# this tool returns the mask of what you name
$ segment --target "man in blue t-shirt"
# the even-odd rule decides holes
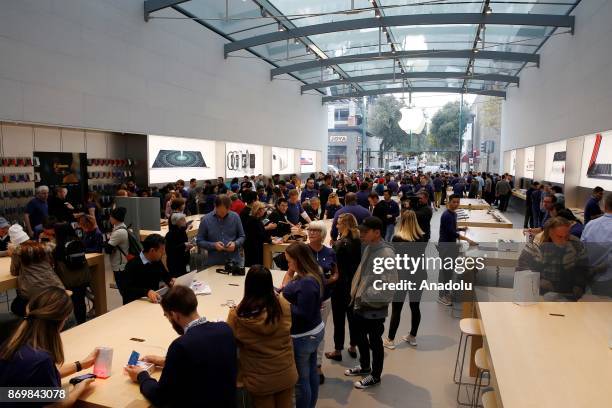
[[[599,204],[603,197],[604,189],[598,186],[593,189],[592,195],[587,202],[585,206],[584,215],[584,221],[585,225],[590,221],[599,217],[603,214]]]
[[[318,196],[318,192],[315,188],[315,184],[314,179],[310,178],[309,178],[306,183],[306,188],[302,191],[300,199],[300,201],[302,204],[305,200],[313,198]]]
[[[27,233],[32,237],[36,237],[38,233],[42,232],[42,225],[43,221],[48,215],[48,202],[49,188],[43,185],[36,188],[36,196],[28,203],[26,207],[24,219]]]
[[[300,203],[297,190],[294,189],[289,191],[288,196],[288,208],[286,213],[288,221],[293,224],[298,224],[300,221],[300,216],[306,223],[310,223],[311,219],[302,207]]]
[[[457,227],[457,216],[456,211],[459,206],[461,196],[454,194],[449,197],[446,207],[447,208],[442,215],[440,220],[439,239],[438,251],[440,256],[443,260],[446,258],[455,258],[459,255],[455,244],[457,239],[466,241],[471,245],[476,245],[476,242],[463,235],[459,234],[459,231],[466,231],[468,227],[460,228]],[[445,283],[452,280],[453,269],[441,268],[439,274],[439,283]],[[439,293],[438,302],[447,306],[452,306],[450,291],[442,290]],[[442,262],[444,266],[447,262]]]

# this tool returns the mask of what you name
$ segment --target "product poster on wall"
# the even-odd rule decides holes
[[[294,172],[294,162],[295,150],[288,148],[272,147],[272,174],[290,174]]]
[[[226,152],[225,161],[226,177],[229,178],[238,177],[242,177],[246,175],[257,175],[263,173],[263,146],[259,145],[254,145],[239,143],[226,143],[225,154]]]
[[[301,150],[300,155],[300,173],[311,173],[317,171],[316,155],[316,151],[305,150]]]
[[[533,179],[534,175],[535,165],[535,147],[527,147],[529,148],[525,148],[525,156],[524,173],[524,177],[527,178]]]
[[[517,175],[516,174],[516,150],[512,150],[510,153],[510,169],[509,174],[513,176]]]
[[[566,151],[567,141],[559,141],[561,142],[550,143],[546,145],[546,157],[545,180],[550,182],[563,184],[565,181],[565,171]]]
[[[191,177],[199,180],[215,178],[215,142],[213,141],[191,138],[172,137],[155,135],[148,135],[148,171],[150,184],[175,182],[179,179],[189,180]]]
[[[81,199],[87,191],[87,159],[85,153],[49,152],[33,152],[34,178],[35,186],[45,185],[52,189],[59,186],[63,186],[67,188],[68,192],[68,200],[77,206]]]
[[[607,190],[612,190],[612,131],[608,131],[591,135],[585,136],[584,143],[582,165],[580,181],[580,186],[592,188],[599,186]]]

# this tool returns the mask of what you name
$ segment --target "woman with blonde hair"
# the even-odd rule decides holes
[[[356,348],[357,342],[353,320],[352,308],[349,307],[351,282],[361,260],[361,245],[360,236],[355,216],[349,213],[343,213],[338,217],[337,226],[339,234],[338,240],[334,243],[334,248],[339,275],[338,279],[331,297],[332,314],[334,326],[334,351],[325,353],[326,358],[338,361],[342,361],[342,350],[344,349],[345,337],[345,319],[348,320],[349,332],[349,345],[348,352],[351,357],[356,358],[357,354]]]
[[[65,290],[57,287],[50,287],[43,290],[31,299],[27,306],[24,318],[15,331],[0,351],[0,387],[61,387],[61,378],[89,368],[93,365],[97,355],[96,349],[83,359],[72,363],[65,364],[63,347],[60,332],[73,310],[72,302]],[[54,406],[68,407],[73,405],[94,379],[87,379],[76,385],[68,392],[67,398]]]
[[[266,208],[265,204],[259,201],[254,201],[251,205],[250,212],[244,223],[244,228],[245,240],[243,245],[245,256],[245,266],[259,265],[263,263],[263,244],[271,242],[271,238],[268,232],[277,227],[272,222],[264,226],[263,221],[266,212]]]
[[[324,219],[333,219],[335,215],[336,212],[341,208],[342,208],[339,197],[337,193],[334,192],[329,194],[328,200],[325,208],[324,211],[325,214]]]
[[[296,242],[288,246],[285,253],[288,264],[288,268],[284,278],[282,292],[284,297],[292,304],[291,311],[292,318],[291,335],[293,343],[295,361],[298,374],[298,380],[296,386],[296,408],[302,408],[315,407],[318,398],[319,380],[317,369],[317,349],[324,336],[324,323],[321,317],[321,302],[324,292],[324,279],[320,268],[307,244]]]
[[[411,311],[411,330],[409,334],[402,337],[402,340],[407,341],[413,348],[417,346],[416,338],[421,319],[420,305],[420,301],[422,294],[422,290],[417,289],[409,291],[398,292],[392,304],[392,312],[390,320],[388,335],[383,341],[383,346],[391,350],[395,349],[395,336],[400,323],[401,313],[407,295],[409,295],[409,304]],[[398,254],[406,254],[413,258],[418,258],[424,253],[426,246],[425,234],[419,226],[415,212],[411,210],[407,210],[402,213],[399,225],[391,242],[404,243],[395,247]],[[409,271],[411,275],[399,278],[414,282],[418,288],[422,282],[427,280],[427,274],[425,268],[420,268],[415,271]]]
[[[548,292],[556,293],[564,299],[570,299],[575,300],[581,297],[584,292],[587,282],[590,277],[590,267],[584,244],[576,237],[570,234],[571,222],[562,217],[553,217],[546,222],[542,233],[541,240],[527,243],[520,255],[516,267],[516,271],[529,270],[540,273],[540,294],[544,295]],[[557,299],[557,295],[551,294],[552,299]]]

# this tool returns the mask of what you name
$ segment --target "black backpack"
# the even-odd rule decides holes
[[[123,251],[118,245],[117,248],[126,258],[129,261],[134,258],[139,256],[143,249],[141,242],[132,230],[126,227],[120,227],[127,231],[128,235],[128,251],[126,255]]]
[[[85,248],[83,243],[79,240],[72,240],[67,242],[64,247],[64,261],[68,269],[77,269],[81,268],[88,264],[85,256]]]

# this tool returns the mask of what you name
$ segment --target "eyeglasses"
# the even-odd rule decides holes
[[[315,234],[319,234],[322,232],[319,230],[314,229],[310,230],[309,228],[308,233],[308,234],[312,234],[317,233]]]

